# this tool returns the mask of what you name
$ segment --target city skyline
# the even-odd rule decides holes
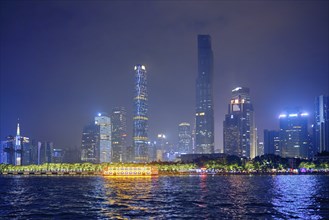
[[[177,140],[177,126],[182,120],[194,124],[195,88],[195,81],[197,73],[197,56],[196,35],[201,34],[208,34],[212,36],[214,59],[215,149],[222,149],[222,125],[226,112],[231,90],[238,86],[250,87],[255,113],[255,118],[258,135],[262,135],[263,129],[277,130],[279,126],[278,116],[284,108],[299,106],[305,111],[312,112],[316,96],[328,95],[328,19],[328,2],[287,2],[207,3],[202,4],[156,3],[107,3],[91,5],[85,2],[73,8],[71,3],[51,3],[33,4],[4,2],[1,8],[3,33],[1,33],[1,92],[0,133],[1,139],[14,133],[17,120],[19,117],[24,136],[53,141],[58,147],[80,146],[82,128],[91,117],[99,112],[109,112],[113,107],[124,106],[127,110],[128,144],[132,138],[132,122],[133,72],[130,68],[136,63],[144,63],[149,72],[150,108],[149,137],[155,139],[157,133],[164,132],[173,143]],[[126,9],[133,14],[136,8],[146,12],[142,17],[133,17],[137,23],[144,26],[148,33],[136,30],[131,17],[123,17],[114,12]],[[164,13],[169,11],[181,22],[175,23],[170,18],[149,20],[155,12]],[[77,19],[89,14],[95,19],[85,20],[82,25]],[[197,16],[199,10],[210,12],[201,18]],[[187,10],[191,12],[181,18],[180,12]],[[277,11],[281,14],[280,18],[276,17]],[[91,6],[90,12],[84,11]],[[242,11],[248,6],[250,10]],[[14,22],[16,29],[11,26]],[[126,28],[120,29],[120,25]]]

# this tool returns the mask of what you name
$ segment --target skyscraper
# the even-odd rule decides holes
[[[146,162],[149,160],[148,155],[148,103],[147,82],[147,78],[146,69],[144,65],[139,65],[134,66],[135,76],[135,80],[134,101],[133,124],[133,144],[135,151],[135,158],[136,162]]]
[[[273,154],[281,156],[280,145],[280,140],[279,131],[271,130],[264,129],[264,154]]]
[[[15,137],[11,135],[10,135],[8,136],[7,136],[5,141],[2,142],[2,150],[3,150],[2,154],[1,163],[6,164],[10,164],[15,165],[14,151],[15,149]]]
[[[112,139],[111,138],[112,146],[112,162],[125,162],[127,158],[126,159],[127,149],[127,145],[126,140],[127,136],[126,115],[126,111],[124,107],[117,107],[112,110],[111,118],[112,126],[112,135],[111,133]]]
[[[14,161],[15,165],[22,165],[22,150],[23,152],[21,140],[20,131],[19,123],[17,123],[17,131],[15,139],[15,144],[14,159],[15,157]]]
[[[232,97],[230,103],[228,107],[228,113],[225,117],[225,120],[223,125],[224,133],[224,153],[228,154],[235,155],[242,157],[247,157],[254,158],[256,155],[256,130],[254,124],[254,112],[252,104],[250,98],[250,92],[249,88],[238,87],[232,90]]]
[[[308,157],[308,151],[310,143],[308,132],[308,113],[297,111],[289,111],[279,116],[280,124],[280,142],[281,156],[283,157],[300,158],[304,158]]]
[[[189,123],[183,122],[184,123],[180,123],[178,127],[178,149],[177,149],[180,154],[183,154],[192,153],[192,138],[191,127]]]
[[[99,163],[100,159],[100,148],[99,144],[100,132],[100,127],[98,126],[93,122],[83,128],[82,138],[81,151],[81,161],[84,162]]]
[[[7,136],[6,141],[2,141],[0,144],[1,144],[0,149],[0,163],[16,165],[18,166],[23,165],[29,165],[30,163],[30,156],[29,158],[30,150],[30,142],[28,137],[25,137],[21,136],[20,131],[20,126],[18,122],[17,125],[16,136],[10,136],[12,135]]]
[[[46,141],[42,142],[43,141],[38,141],[37,148],[38,159],[37,160],[37,164],[50,163],[52,162],[52,154],[54,147],[54,146],[53,142]]]
[[[260,156],[264,155],[264,142],[258,142],[257,145],[257,155],[255,156]]]
[[[315,101],[315,117],[314,122],[315,120],[314,129],[314,141],[315,149],[317,152],[321,152],[325,151],[329,152],[329,96],[325,96],[321,95],[321,96],[317,97]]]
[[[99,113],[95,118],[95,124],[99,126],[100,138],[99,137],[100,155],[100,163],[107,162],[111,162],[111,118],[105,113]]]
[[[156,144],[156,149],[157,161],[165,161],[167,160],[166,153],[169,153],[169,143],[168,143],[166,135],[162,133],[161,133],[157,135]]]
[[[210,35],[198,35],[198,73],[196,83],[196,130],[195,137],[196,153],[214,153],[214,121],[213,98],[212,84],[213,74],[213,54],[211,46],[211,39]]]

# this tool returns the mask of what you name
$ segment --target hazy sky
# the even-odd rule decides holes
[[[93,119],[98,112],[110,112],[114,106],[125,106],[128,113],[128,127],[131,135],[132,127],[134,65],[140,63],[146,66],[148,73],[149,97],[149,138],[154,139],[157,133],[165,133],[172,142],[176,141],[178,123],[186,121],[194,124],[195,106],[195,82],[197,74],[197,34],[211,34],[214,56],[215,148],[222,148],[222,126],[232,89],[237,86],[245,86],[250,88],[256,116],[256,124],[261,136],[264,128],[278,129],[278,116],[285,108],[298,106],[307,111],[313,111],[314,98],[320,94],[329,95],[328,48],[328,1],[69,1],[65,1],[1,1],[0,64],[1,89],[0,136],[2,140],[9,134],[15,134],[17,118],[20,119],[22,135],[35,139],[53,141],[57,147],[80,146],[82,127]]]

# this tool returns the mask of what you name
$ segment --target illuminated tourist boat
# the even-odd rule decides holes
[[[147,176],[158,175],[158,168],[153,166],[145,166],[127,167],[113,167],[112,166],[105,168],[103,171],[103,175],[106,176]]]

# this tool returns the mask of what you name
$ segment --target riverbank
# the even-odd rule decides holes
[[[161,172],[157,175],[151,175],[154,176],[192,176],[190,175],[197,176],[210,176],[243,175],[329,175],[329,172],[322,172],[316,171],[318,172],[228,172],[210,173],[206,173],[184,172]],[[12,175],[33,176],[103,176],[103,172],[94,172],[92,171],[88,172],[84,171],[80,172],[51,172],[39,171],[37,172],[0,172],[0,175]],[[124,177],[126,176],[122,176],[120,177]]]

